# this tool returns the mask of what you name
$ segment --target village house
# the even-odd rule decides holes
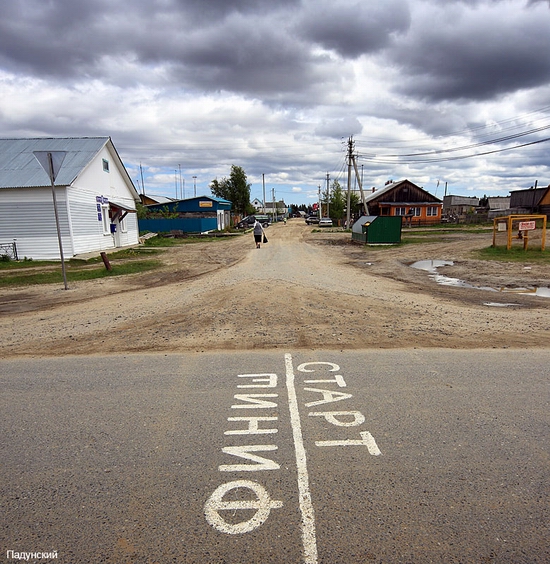
[[[510,211],[514,214],[542,214],[550,217],[550,185],[542,188],[534,188],[512,191],[510,193]]]
[[[457,195],[446,195],[443,199],[443,214],[462,216],[469,213],[473,213],[480,204],[480,201],[478,197],[463,196]]]
[[[260,200],[256,198],[250,203],[255,209],[256,213],[266,215],[280,217],[288,217],[289,213],[289,209],[285,202],[281,200],[277,202],[268,201],[264,203]]]
[[[139,196],[109,136],[84,138],[42,138],[0,139],[0,244],[14,244],[19,258],[48,259],[60,259],[60,254],[50,177],[35,157],[34,152],[64,152],[64,158],[55,180],[55,191],[64,257],[71,257],[79,254],[112,249],[137,244],[139,235],[136,208]]]
[[[368,207],[369,215],[380,216],[402,216],[404,224],[413,225],[427,225],[441,222],[442,201],[420,187],[406,179],[398,182],[389,181],[382,189],[374,189],[365,195],[365,202]]]

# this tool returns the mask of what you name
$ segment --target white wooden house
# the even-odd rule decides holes
[[[137,244],[139,235],[136,208],[139,196],[109,136],[90,138],[60,138],[0,139],[0,244],[15,242],[19,258],[48,259],[60,259],[59,248],[50,178],[33,155],[35,151],[62,151],[66,154],[55,180],[55,189],[64,256],[69,257],[84,253],[100,251]]]

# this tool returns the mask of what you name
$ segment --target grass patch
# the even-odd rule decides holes
[[[11,259],[8,261],[0,261],[0,271],[9,270],[19,269],[40,268],[48,267],[57,265],[61,265],[59,261],[46,261],[24,260],[16,261]]]
[[[138,273],[144,272],[155,269],[161,266],[161,262],[157,260],[136,260],[116,265],[112,265],[112,271],[107,271],[103,266],[96,268],[81,268],[77,266],[67,265],[66,273],[68,281],[79,281]],[[40,272],[26,271],[28,272],[21,272],[7,273],[0,278],[0,287],[28,285],[42,284],[63,283],[63,277],[61,269],[61,265],[57,263],[58,268]]]
[[[165,237],[158,235],[149,239],[148,239],[143,243],[145,247],[172,247],[201,242],[209,242],[218,241],[223,238],[219,237],[197,236],[173,237]]]
[[[550,260],[550,254],[547,250],[543,251],[540,249],[529,249],[525,250],[521,247],[512,247],[509,251],[504,247],[491,247],[493,246],[475,251],[472,254],[475,258],[483,260],[490,260],[506,262],[520,262],[543,263],[548,263]]]
[[[0,271],[6,270],[35,269],[50,269],[57,266],[61,269],[60,261],[36,260],[28,260],[23,259],[18,261],[13,260],[5,261],[0,261]],[[148,257],[162,253],[161,249],[137,247],[107,253],[108,260],[133,260]],[[67,268],[75,268],[104,263],[98,251],[97,256],[87,259],[71,258],[65,261]]]

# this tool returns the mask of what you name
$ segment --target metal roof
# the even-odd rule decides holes
[[[51,185],[49,177],[34,156],[33,151],[63,151],[67,153],[55,181],[58,186],[69,186],[88,164],[106,144],[111,141],[109,137],[90,137],[88,138],[40,138],[0,139],[0,188],[46,187]]]

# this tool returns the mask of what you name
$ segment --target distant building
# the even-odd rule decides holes
[[[475,197],[462,196],[458,195],[448,195],[443,197],[443,214],[451,214],[460,216],[468,213],[472,213],[479,204],[479,198]]]
[[[266,202],[265,205],[259,200],[255,199],[252,203],[258,214],[275,215],[278,217],[288,217],[289,212],[288,207],[285,202],[281,200],[277,202]]]
[[[533,188],[515,191],[511,191],[510,196],[510,209],[512,214],[543,214],[550,217],[550,185],[544,188]]]
[[[487,198],[487,210],[488,220],[491,220],[499,216],[505,215],[509,212],[510,204],[510,196],[494,196]]]
[[[146,205],[148,217],[139,220],[140,231],[146,231],[164,233],[168,233],[172,231],[180,231],[186,233],[200,233],[210,231],[222,230],[230,225],[230,211],[232,206],[231,202],[220,198],[209,196],[198,196],[193,198],[172,201],[164,204]]]
[[[145,205],[165,204],[176,201],[172,198],[164,196],[150,195],[140,194],[140,199],[142,204]]]

